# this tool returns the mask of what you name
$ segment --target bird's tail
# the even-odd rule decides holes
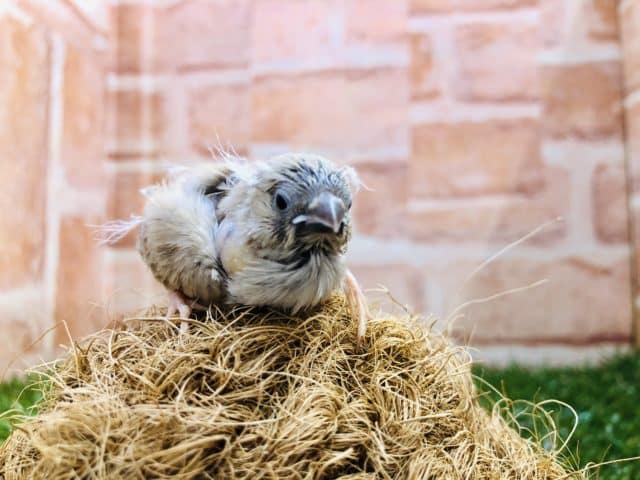
[[[95,228],[96,239],[100,245],[111,245],[116,243],[126,236],[130,232],[139,226],[143,222],[143,217],[139,216],[133,216],[128,220],[114,220],[101,225],[94,226]]]

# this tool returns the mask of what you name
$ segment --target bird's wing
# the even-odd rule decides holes
[[[237,174],[237,169],[234,164],[228,162],[220,163],[199,165],[182,171],[169,179],[169,184],[176,186],[186,191],[193,191],[205,196],[209,197],[217,203],[217,200],[220,195],[224,195],[236,180]]]
[[[170,169],[166,178],[159,184],[150,185],[140,189],[140,193],[148,200],[155,198],[162,198],[167,195],[167,190],[180,190],[198,192],[202,195],[208,196],[216,205],[235,180],[238,168],[232,161],[228,160],[222,163],[201,165],[196,167],[176,166]],[[132,215],[129,220],[114,220],[95,227],[96,240],[102,245],[111,245],[116,243],[138,227],[144,222],[144,216]]]
[[[224,195],[234,171],[228,164],[198,167],[181,172],[179,176],[170,180],[147,191],[147,199],[138,240],[138,250],[156,278],[170,290],[178,291],[191,298],[197,299],[202,303],[210,303],[222,300],[225,296],[224,275],[220,266],[219,253],[216,244],[216,236],[218,229],[218,220],[216,216],[216,204],[220,195]]]

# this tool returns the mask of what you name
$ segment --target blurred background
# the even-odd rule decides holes
[[[355,202],[356,235],[347,258],[366,289],[384,285],[414,312],[435,315],[443,325],[454,313],[465,313],[453,324],[457,340],[476,346],[476,356],[497,363],[580,363],[632,345],[636,340],[637,257],[640,150],[640,2],[633,0],[122,0],[5,0],[0,3],[0,321],[4,334],[0,364],[18,359],[17,368],[52,357],[69,335],[64,327],[53,327],[64,320],[72,337],[87,335],[113,319],[165,297],[135,253],[133,235],[112,247],[98,247],[91,226],[141,212],[140,188],[162,178],[168,166],[209,161],[211,147],[222,146],[255,159],[286,151],[312,151],[356,167],[368,189],[361,192]],[[510,243],[559,216],[564,220],[554,222],[465,281],[480,263]],[[455,310],[466,301],[486,298],[515,288],[516,292]]]

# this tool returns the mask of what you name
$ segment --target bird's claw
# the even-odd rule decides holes
[[[363,346],[366,333],[369,314],[365,297],[359,285],[352,272],[347,269],[345,276],[343,289],[346,295],[347,301],[353,317],[357,319],[357,342],[359,347]]]
[[[167,320],[172,317],[178,312],[179,318],[186,319],[190,317],[192,310],[191,306],[187,303],[185,298],[181,293],[174,291],[169,291],[169,304],[167,310],[166,318]],[[180,332],[185,334],[188,330],[188,322],[180,322]]]

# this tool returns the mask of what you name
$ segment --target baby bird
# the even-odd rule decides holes
[[[264,162],[250,163],[238,160],[188,169],[167,182],[144,190],[147,200],[143,215],[135,223],[141,225],[136,248],[153,274],[169,291],[170,302],[168,317],[178,312],[181,318],[189,318],[192,306],[226,302],[253,305],[278,307],[294,313],[318,304],[342,287],[358,321],[358,340],[365,335],[367,314],[363,297],[356,281],[345,265],[344,256],[352,231],[351,215],[352,189],[358,184],[354,169],[336,166],[323,157],[309,154],[284,154]]]

